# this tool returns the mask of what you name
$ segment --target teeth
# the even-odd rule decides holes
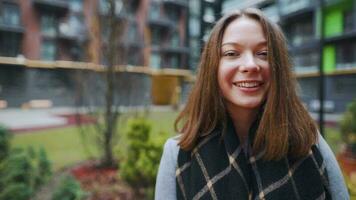
[[[251,88],[259,86],[259,83],[257,82],[242,82],[234,84],[238,86],[238,87]]]

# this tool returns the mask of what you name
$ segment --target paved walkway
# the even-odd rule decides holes
[[[75,124],[73,121],[73,117],[76,113],[76,108],[66,107],[58,107],[60,108],[38,109],[28,109],[12,108],[0,110],[0,125],[2,125],[14,132],[23,132],[43,129],[68,126]],[[172,107],[168,106],[154,106],[149,109],[156,111],[170,111]],[[128,112],[131,110],[143,110],[145,107],[133,107],[129,108],[121,108],[120,110],[123,112]]]
[[[68,107],[59,107],[61,108],[39,109],[30,109],[26,110],[17,108],[12,108],[8,109],[0,110],[0,124],[5,126],[14,132],[22,132],[41,129],[60,127],[71,125],[73,124],[67,116],[74,116],[76,113],[76,109]],[[331,125],[336,125],[341,118],[341,114],[325,114],[325,118],[326,124]],[[169,111],[173,109],[169,106],[153,106],[149,108],[154,111],[162,111],[160,112]],[[128,112],[131,110],[144,110],[144,107],[133,107],[127,108],[128,107],[120,109],[123,112]],[[312,117],[317,120],[318,118],[318,113],[311,113]]]

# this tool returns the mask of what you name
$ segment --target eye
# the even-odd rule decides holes
[[[267,59],[268,52],[266,51],[268,50],[263,50],[265,51],[261,51],[257,53],[257,56],[263,59]]]
[[[240,53],[239,52],[232,50],[228,50],[230,51],[225,51],[223,54],[224,57],[235,57],[240,55]]]

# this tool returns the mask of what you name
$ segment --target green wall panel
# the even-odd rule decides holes
[[[335,8],[336,9],[331,9],[326,11],[325,16],[325,21],[324,35],[325,37],[329,37],[338,35],[342,34],[343,30],[343,13],[341,9]]]
[[[333,45],[326,45],[328,46],[324,46],[323,51],[323,68],[324,72],[333,72],[335,68],[336,60],[336,53],[335,46]]]

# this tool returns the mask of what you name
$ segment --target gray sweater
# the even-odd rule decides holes
[[[174,137],[167,140],[164,146],[164,149],[160,164],[156,182],[155,195],[155,200],[176,200],[176,189],[175,172],[176,168],[179,149],[178,142],[178,138]],[[324,139],[320,136],[319,138],[318,147],[325,161],[329,179],[330,185],[330,190],[332,199],[339,200],[348,200],[349,196],[343,177],[341,171],[332,151]]]

